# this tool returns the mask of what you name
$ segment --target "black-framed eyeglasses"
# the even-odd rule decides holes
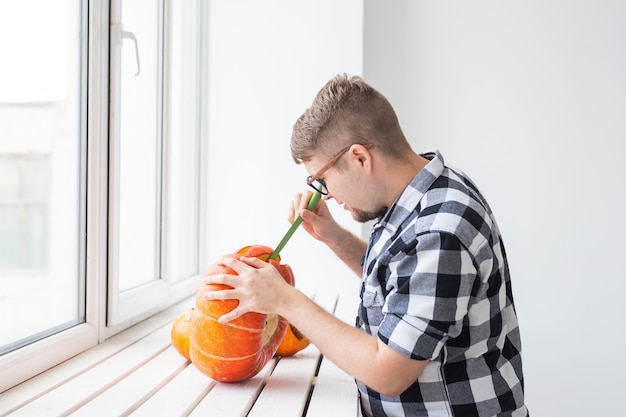
[[[322,174],[332,167],[354,144],[352,144],[342,149],[336,154],[315,174],[307,177],[307,184],[315,190],[323,195],[328,195],[329,191],[325,183],[321,178]],[[369,150],[374,144],[358,144]]]

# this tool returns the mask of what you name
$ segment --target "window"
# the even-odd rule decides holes
[[[4,317],[0,334],[0,392],[58,363],[194,293],[199,281],[204,226],[199,215],[204,200],[202,162],[204,151],[201,112],[203,105],[203,24],[205,11],[200,0],[116,0],[96,2],[85,0],[27,0],[0,4],[0,39],[9,39],[0,72],[0,286],[0,317]]]
[[[84,245],[81,241],[85,191],[81,183],[81,173],[85,163],[83,155],[85,136],[83,131],[84,113],[82,94],[84,87],[81,75],[84,57],[82,51],[84,28],[80,3],[64,0],[42,1],[4,2],[0,5],[0,37],[12,40],[3,51],[3,64],[0,68],[0,222],[0,315],[3,325],[0,334],[0,352],[6,353],[85,321],[84,280],[81,263],[84,258]],[[8,320],[17,317],[33,317],[32,308],[41,312],[31,320]],[[39,13],[31,13],[35,7]]]
[[[200,66],[201,10],[199,1],[122,0],[113,3],[112,14],[113,21],[111,71],[111,88],[115,92],[110,114],[111,148],[114,163],[110,164],[109,209],[112,214],[109,229],[109,264],[112,274],[117,277],[109,288],[107,325],[112,328],[153,312],[197,286],[200,270],[200,203],[201,111]]]

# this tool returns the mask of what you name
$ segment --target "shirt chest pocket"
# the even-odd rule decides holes
[[[381,293],[380,288],[370,288],[366,285],[363,291],[362,296],[362,301],[363,307],[368,308],[377,308],[382,309],[384,302],[384,298]]]
[[[379,288],[364,285],[361,297],[361,303],[360,316],[361,320],[369,326],[371,331],[375,332],[376,328],[380,325],[383,320],[384,316],[382,311],[384,303],[384,298]]]
[[[363,308],[370,309],[382,309],[385,302],[385,298],[383,294],[381,285],[379,280],[376,279],[379,264],[381,260],[380,258],[371,262],[370,266],[361,283],[361,303]]]

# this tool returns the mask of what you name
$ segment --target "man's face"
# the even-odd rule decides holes
[[[344,159],[341,163],[341,169],[336,165],[337,160],[331,166],[326,168],[328,161],[315,157],[304,164],[306,169],[310,172],[319,173],[317,177],[324,182],[328,190],[328,194],[322,197],[326,200],[333,199],[346,210],[350,211],[353,218],[359,222],[365,222],[376,219],[385,213],[389,209],[385,205],[377,204],[376,194],[372,189],[371,179],[365,177],[362,172],[355,156],[349,151],[339,157]],[[321,168],[323,172],[319,174]]]

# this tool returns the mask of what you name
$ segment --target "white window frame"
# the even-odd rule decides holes
[[[196,290],[201,277],[197,275],[174,283],[156,281],[157,293],[161,294],[157,300],[153,298],[155,293],[150,289],[133,291],[110,298],[111,289],[107,287],[107,281],[114,282],[117,278],[110,269],[109,247],[110,241],[110,213],[109,200],[111,168],[109,150],[109,93],[110,83],[109,62],[110,10],[115,0],[84,0],[81,19],[88,24],[82,44],[82,85],[86,90],[82,97],[83,109],[81,130],[86,137],[82,151],[83,158],[81,187],[83,198],[81,209],[81,235],[87,236],[81,243],[81,275],[85,277],[85,322],[1,356],[0,361],[0,393],[102,342],[113,335],[193,294]],[[207,160],[206,123],[201,116],[200,127],[200,190],[206,190],[206,164],[201,162]],[[200,110],[206,109],[206,70],[207,57],[206,48],[202,48],[203,52],[199,60],[202,67],[199,88],[202,93],[200,97]],[[206,264],[206,224],[200,214],[199,251],[198,266]],[[201,7],[203,44],[207,36],[208,7]],[[199,197],[199,213],[205,213],[207,197],[203,191]],[[112,307],[114,320],[107,322],[107,313]],[[129,304],[141,304],[145,308],[139,309],[131,308]]]
[[[87,167],[83,162],[82,167],[81,194],[87,198],[81,202],[81,214],[86,213],[86,218],[80,218],[81,230],[86,232],[87,237],[80,245],[81,251],[80,274],[86,274],[85,296],[86,300],[85,323],[76,326],[6,354],[0,357],[0,392],[5,390],[97,344],[99,340],[98,327],[102,320],[103,308],[100,295],[103,289],[98,287],[107,281],[100,277],[106,277],[106,201],[107,197],[106,182],[106,170],[98,162],[106,159],[108,96],[108,4],[104,2],[94,2],[87,7],[84,3],[82,13],[82,21],[88,24],[87,36],[81,44],[82,52],[82,86],[88,89],[81,99],[82,104],[81,131],[89,137],[88,146],[82,148],[82,159],[87,161]],[[90,190],[85,195],[85,187]]]
[[[163,274],[154,281],[136,288],[122,292],[118,292],[117,259],[117,234],[119,219],[117,198],[119,194],[119,159],[113,154],[109,168],[109,255],[108,260],[109,278],[106,327],[103,328],[103,337],[108,338],[138,321],[142,320],[187,297],[196,290],[201,279],[202,267],[205,263],[201,242],[205,241],[206,225],[202,223],[203,216],[199,215],[199,245],[198,274],[188,277],[183,280],[172,282],[171,278]],[[111,61],[109,66],[112,72],[109,77],[112,91],[118,90],[120,77],[119,72],[122,63],[117,62],[115,48],[122,44],[120,39],[115,39],[120,33],[121,0],[111,0],[111,26],[113,30],[111,37]],[[111,107],[109,114],[114,116],[110,118],[109,129],[109,152],[114,154],[119,147],[118,127],[119,121],[115,116],[120,112]],[[159,241],[159,271],[166,271],[167,256],[163,256],[164,240],[167,236],[168,224],[163,224],[163,234]],[[162,136],[162,151],[167,148],[168,138],[167,117],[163,116],[164,123],[159,130]],[[164,180],[160,200],[162,205],[159,210],[162,219],[166,218],[167,213],[162,200],[168,194]],[[163,97],[163,112],[168,111],[168,85],[164,83],[163,91],[158,94]],[[206,101],[206,94],[200,94],[198,116],[200,120]],[[161,72],[167,77],[168,44],[164,44],[164,67]],[[206,200],[200,192],[199,213],[203,213]],[[200,172],[200,190],[205,190],[205,173]],[[200,160],[206,151],[205,141],[200,139]],[[209,7],[201,7],[201,19],[206,22],[206,12]],[[206,91],[202,74],[198,91]],[[202,139],[206,131],[202,124],[198,130]],[[165,178],[167,166],[164,162],[161,168],[163,178]],[[200,57],[198,63],[202,67],[206,61],[206,57]],[[115,107],[119,101],[110,100],[109,105]],[[167,31],[168,18],[164,18],[164,30]],[[170,2],[165,0],[165,13],[167,13]],[[204,40],[207,33],[202,33]],[[200,69],[200,74],[207,73]],[[199,47],[200,51],[207,49]],[[200,163],[200,168],[205,165]],[[201,25],[202,29],[207,25]]]

